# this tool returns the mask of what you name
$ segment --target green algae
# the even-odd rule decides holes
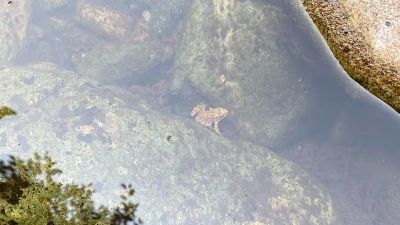
[[[4,106],[0,108],[0,119],[2,119],[7,116],[15,115],[17,114],[16,111],[11,108]]]
[[[103,206],[96,208],[92,199],[93,191],[91,185],[62,184],[52,178],[63,171],[53,167],[56,163],[47,154],[43,157],[35,153],[33,159],[24,160],[11,156],[9,161],[0,160],[0,224],[16,224],[31,225],[38,224],[71,225],[101,225],[132,224],[137,225],[143,222],[134,215],[138,205],[129,201],[135,192],[131,185],[122,185],[126,193],[121,196],[122,202],[116,209],[111,210]]]

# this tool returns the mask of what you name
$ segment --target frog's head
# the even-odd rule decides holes
[[[224,118],[227,116],[228,116],[229,111],[226,109],[222,108],[220,109],[221,117]]]

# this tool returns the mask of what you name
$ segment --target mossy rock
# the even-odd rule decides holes
[[[130,15],[114,9],[107,7],[99,2],[95,3],[92,1],[84,1],[77,3],[76,21],[90,30],[97,32],[97,34],[107,37],[117,39],[122,39],[127,37],[131,33],[130,31],[134,24],[135,19]]]
[[[309,90],[312,82],[306,79],[302,71],[291,65],[294,61],[292,52],[284,50],[279,46],[284,44],[290,49],[299,43],[293,43],[291,39],[286,39],[284,34],[290,25],[288,16],[277,5],[256,1],[209,0],[205,1],[196,0],[193,5],[183,36],[182,43],[175,62],[171,90],[183,93],[192,92],[193,87],[199,91],[209,104],[226,108],[231,112],[241,136],[249,137],[254,141],[273,146],[282,144],[282,137],[286,141],[291,139],[290,136],[300,136],[296,132],[300,120],[306,113],[312,98]]]
[[[1,1],[0,6],[0,67],[3,67],[12,63],[15,59],[18,53],[23,47],[26,36],[26,31],[30,14],[30,1],[15,1],[14,0],[12,4],[8,4],[8,1]]]
[[[33,150],[47,150],[65,173],[58,177],[61,181],[92,182],[96,192],[94,196],[98,202],[108,205],[116,202],[118,193],[115,192],[115,184],[131,182],[136,190],[136,201],[140,206],[137,214],[148,224],[196,224],[200,221],[205,224],[246,224],[258,222],[268,224],[334,224],[336,215],[330,197],[319,184],[294,164],[274,154],[268,149],[244,142],[237,143],[202,127],[190,118],[182,118],[156,111],[139,95],[113,87],[102,86],[93,81],[81,79],[72,72],[60,70],[49,64],[42,63],[23,68],[11,68],[0,71],[1,78],[0,93],[5,104],[14,106],[20,116],[4,120],[0,129],[0,153],[16,154],[22,157],[30,156]]]
[[[183,20],[185,16],[188,12],[191,5],[193,1],[191,0],[141,0],[144,2],[150,7],[150,11],[151,15],[150,24],[153,35],[158,35],[162,37],[167,37],[174,32],[178,24]]]
[[[141,84],[153,81],[162,74],[156,70],[162,68],[163,64],[169,61],[173,53],[172,49],[162,45],[160,42],[154,41],[145,41],[147,42],[127,43],[100,45],[96,46],[90,51],[85,54],[81,59],[77,61],[76,65],[78,73],[82,74],[83,76],[92,78],[103,83],[111,84],[119,82],[136,84],[141,83]]]

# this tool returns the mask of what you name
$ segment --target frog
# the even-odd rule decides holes
[[[219,129],[219,125],[218,127],[219,122],[228,116],[229,112],[227,109],[221,107],[213,108],[209,107],[203,102],[202,102],[198,104],[192,109],[191,116],[195,118],[195,121],[206,127],[210,128],[214,130],[219,134],[222,134]]]

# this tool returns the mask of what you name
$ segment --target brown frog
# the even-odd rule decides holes
[[[221,107],[215,108],[207,107],[207,105],[203,103],[200,103],[194,107],[191,113],[191,116],[195,117],[195,120],[202,125],[213,129],[218,133],[221,134],[219,130],[218,123],[222,120],[227,116],[229,111],[226,109]]]

